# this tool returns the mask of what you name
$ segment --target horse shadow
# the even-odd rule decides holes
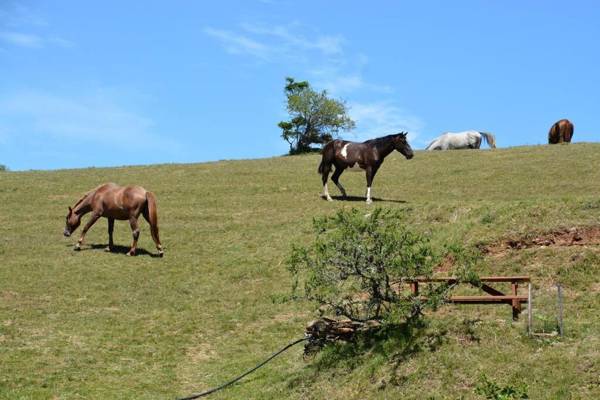
[[[107,244],[92,244],[81,248],[81,249],[77,251],[96,251],[101,250],[107,253],[116,254],[127,254],[131,248],[127,246],[117,245],[113,245],[111,252],[105,251]],[[138,247],[136,250],[136,256],[143,255],[149,256],[153,258],[159,258],[161,257],[157,254],[152,253],[143,248]],[[72,247],[69,244],[68,247]]]
[[[356,202],[364,202],[366,201],[366,197],[358,196],[346,196],[346,197],[339,195],[335,196],[332,196],[332,199],[341,201]],[[406,203],[408,202],[404,200],[400,200],[386,199],[376,197],[372,197],[372,201],[375,202],[381,202],[402,203]]]

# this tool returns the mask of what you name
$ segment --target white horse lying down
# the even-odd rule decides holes
[[[457,133],[447,132],[435,139],[427,146],[426,150],[432,151],[433,150],[440,150],[463,149],[467,148],[474,149],[479,149],[483,138],[491,148],[496,148],[494,135],[490,133],[471,130],[469,131],[459,132]]]

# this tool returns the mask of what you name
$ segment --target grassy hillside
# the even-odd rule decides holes
[[[368,209],[362,200],[365,188],[363,173],[345,173],[341,179],[350,195],[362,196],[360,201],[322,201],[317,155],[197,164],[33,172],[0,172],[0,399],[144,399],[171,398],[212,387],[250,367],[281,346],[302,335],[305,324],[314,317],[306,304],[280,301],[289,291],[289,276],[283,264],[292,244],[310,242],[312,218],[346,208]],[[530,398],[600,399],[600,247],[595,245],[541,246],[487,256],[479,272],[486,274],[524,274],[532,276],[535,290],[535,330],[550,332],[554,327],[556,281],[565,286],[565,338],[550,336],[526,337],[525,318],[513,324],[509,306],[447,306],[428,316],[429,324],[413,341],[401,335],[382,348],[328,351],[310,360],[303,360],[301,345],[213,399],[294,399],[481,398],[473,392],[483,373],[500,385],[526,383]],[[418,152],[409,162],[396,152],[385,161],[373,184],[374,206],[406,209],[410,225],[430,236],[437,249],[448,243],[489,244],[509,238],[530,237],[557,229],[600,225],[600,144],[577,144],[565,146],[522,147],[492,151]],[[156,258],[147,223],[143,221],[139,256],[103,252],[107,239],[105,218],[92,228],[80,253],[71,249],[78,236],[62,238],[66,210],[86,191],[105,181],[141,185],[156,193],[165,258]],[[116,222],[115,244],[128,247],[132,237],[127,223]]]

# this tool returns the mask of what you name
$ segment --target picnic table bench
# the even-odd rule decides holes
[[[518,295],[519,283],[530,283],[530,278],[526,276],[485,276],[479,278],[481,285],[477,286],[489,295],[457,295],[449,297],[449,302],[460,304],[478,304],[503,303],[511,305],[513,319],[517,320],[522,309],[521,304],[528,302],[528,295]],[[440,282],[452,284],[460,283],[458,279],[454,277],[434,277],[432,278],[418,278],[410,282],[411,290],[414,295],[419,295],[419,283],[431,283]],[[506,294],[499,290],[489,285],[488,283],[497,283],[500,282],[508,282],[512,285],[510,294]]]

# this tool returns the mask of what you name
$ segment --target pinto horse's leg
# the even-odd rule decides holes
[[[87,232],[96,221],[101,217],[101,213],[93,213],[89,221],[87,222],[82,231],[80,238],[75,246],[75,250],[80,250],[82,244],[84,240],[85,236]]]
[[[346,198],[347,194],[344,188],[339,181],[339,177],[340,177],[344,170],[344,169],[336,167],[335,171],[331,178],[333,182],[334,182],[341,192],[343,197]]]
[[[367,205],[372,203],[371,194],[371,188],[374,177],[378,169],[378,166],[374,166],[370,167],[367,167],[366,170],[367,188],[366,197],[366,201]]]
[[[132,229],[133,242],[131,248],[127,254],[129,256],[134,256],[136,253],[137,242],[140,234],[140,232],[138,224],[138,220],[137,216],[132,216],[129,220],[131,229]]]
[[[109,252],[113,250],[114,245],[113,240],[114,222],[114,218],[108,218],[108,231],[109,241],[108,245],[105,249],[105,251]]]
[[[325,197],[327,201],[333,201],[328,191],[328,187],[327,182],[329,175],[331,167],[330,165],[324,165],[323,169],[322,170],[323,193],[323,197]]]

